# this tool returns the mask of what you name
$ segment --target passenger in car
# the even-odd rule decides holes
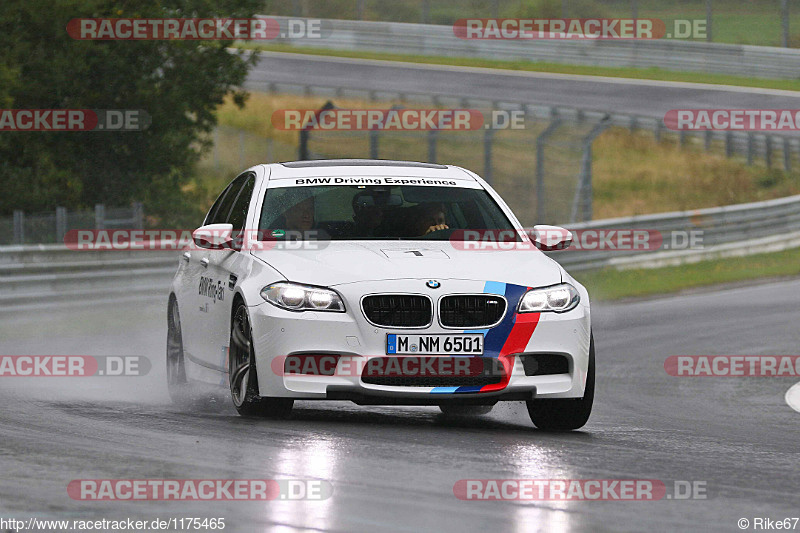
[[[378,229],[384,220],[384,206],[376,204],[374,196],[366,193],[362,193],[354,196],[352,201],[354,228],[354,234],[359,237],[374,237],[378,236]]]

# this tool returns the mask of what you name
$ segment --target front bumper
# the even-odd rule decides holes
[[[348,400],[360,405],[438,405],[450,403],[456,403],[464,405],[492,405],[499,401],[524,401],[533,400],[536,396],[536,386],[517,386],[512,389],[507,389],[483,393],[471,394],[433,394],[425,392],[410,392],[406,390],[399,393],[383,390],[368,389],[356,386],[330,385],[326,391],[326,400]],[[411,390],[416,387],[404,387]]]
[[[591,327],[588,300],[581,286],[582,304],[564,314],[548,313],[518,315],[514,312],[517,302],[508,300],[507,319],[516,325],[509,335],[485,329],[486,357],[505,358],[507,372],[501,384],[483,387],[378,385],[364,382],[359,371],[371,358],[386,357],[387,334],[455,334],[466,331],[441,328],[437,320],[425,329],[384,328],[370,324],[363,315],[359,303],[363,294],[409,292],[406,287],[413,286],[416,294],[428,294],[436,304],[439,298],[448,294],[470,294],[488,292],[507,296],[513,292],[503,283],[463,280],[447,280],[446,291],[425,288],[424,280],[392,280],[343,285],[335,287],[345,299],[347,313],[293,312],[280,309],[266,302],[250,308],[260,392],[261,396],[306,399],[350,400],[362,404],[395,404],[432,405],[452,402],[482,404],[491,404],[498,401],[540,398],[579,398],[583,396],[587,370]],[[284,367],[285,357],[298,354],[325,354],[335,357],[335,371],[330,375],[286,374]],[[521,358],[538,354],[552,354],[563,357],[567,363],[567,372],[542,375],[527,375]]]

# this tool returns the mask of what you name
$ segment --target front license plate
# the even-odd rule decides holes
[[[400,354],[451,355],[482,355],[484,351],[484,334],[467,334],[455,335],[445,334],[423,335],[409,335],[387,334],[387,346],[386,351],[387,355]]]

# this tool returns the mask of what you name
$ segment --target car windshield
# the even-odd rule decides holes
[[[323,185],[268,188],[264,199],[259,226],[261,239],[324,240],[446,240],[467,230],[513,230],[514,226],[490,195],[483,189],[473,188],[408,185],[377,185],[373,186]]]

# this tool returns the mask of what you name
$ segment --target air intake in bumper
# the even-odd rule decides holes
[[[481,386],[500,384],[506,375],[503,366],[497,358],[487,357],[453,357],[431,356],[403,356],[371,359],[362,370],[361,379],[364,384],[403,387],[442,387]]]

